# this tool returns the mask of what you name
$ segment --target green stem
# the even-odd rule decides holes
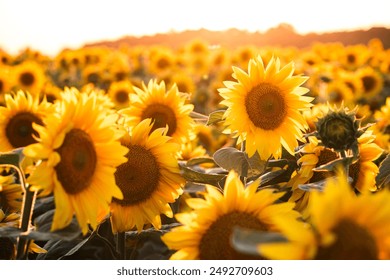
[[[126,237],[125,232],[118,232],[116,238],[117,236],[117,242],[116,247],[117,245],[117,250],[119,253],[120,258],[121,260],[125,260],[126,258]]]
[[[246,140],[244,140],[243,142],[242,140],[241,147],[241,152],[246,153]],[[247,174],[244,175],[243,173],[244,176],[240,176],[240,179],[244,185],[245,187],[247,179]],[[246,170],[246,174],[248,171],[249,170]]]
[[[347,179],[349,175],[349,165],[344,165],[343,168],[344,166],[344,172]],[[347,155],[345,150],[341,150],[343,151],[340,151],[340,154],[341,158],[347,158]]]
[[[27,187],[26,189],[25,187],[25,192],[23,202],[23,203],[20,226],[21,232],[27,232],[31,221],[32,211],[36,195],[36,191],[31,191],[29,187]],[[28,250],[27,245],[28,238],[24,236],[20,236],[18,240],[17,249],[17,253],[16,258],[19,259],[26,259]]]

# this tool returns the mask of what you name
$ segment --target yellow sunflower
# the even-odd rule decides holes
[[[224,189],[224,193],[222,193],[212,186],[206,186],[207,191],[204,195],[204,198],[189,198],[185,202],[195,210],[185,213],[181,213],[174,215],[182,225],[175,228],[171,231],[162,236],[162,239],[170,249],[177,250],[171,257],[171,259],[245,259],[252,256],[242,254],[234,250],[230,243],[231,235],[234,227],[238,226],[240,227],[264,231],[272,231],[277,230],[272,220],[277,216],[283,216],[285,220],[295,219],[299,216],[297,212],[293,211],[294,203],[275,203],[278,199],[282,197],[284,193],[276,193],[270,189],[265,189],[257,192],[258,182],[254,182],[245,188],[243,184],[236,173],[231,171],[227,177]]]
[[[0,174],[0,208],[4,210],[4,211],[8,213],[21,211],[22,202],[23,196],[23,191],[21,185],[15,183],[14,175],[2,176]]]
[[[296,209],[301,212],[304,212],[310,197],[311,192],[307,192],[298,188],[300,184],[313,183],[319,182],[331,176],[335,176],[333,172],[317,171],[313,171],[313,169],[322,165],[330,162],[338,158],[338,154],[332,150],[318,144],[318,140],[314,137],[309,137],[309,143],[303,146],[297,153],[302,155],[297,162],[300,167],[289,183],[292,187],[293,193],[289,200],[296,203]],[[376,190],[375,178],[379,171],[378,166],[373,162],[380,157],[383,151],[377,144],[373,143],[375,138],[370,131],[368,131],[358,139],[359,159],[349,166],[349,175],[353,180],[351,184],[353,188],[357,189],[360,193],[365,193]]]
[[[115,104],[115,108],[118,109],[124,108],[129,106],[130,102],[130,98],[129,97],[130,93],[134,92],[133,90],[133,86],[131,82],[127,80],[122,81],[112,82],[108,90],[108,95],[114,103]]]
[[[7,92],[11,89],[10,76],[10,74],[9,67],[0,66],[0,95],[1,95]],[[2,101],[1,99],[0,101]]]
[[[36,142],[34,137],[38,136],[37,131],[32,127],[33,123],[43,125],[45,117],[51,114],[54,108],[45,100],[39,101],[39,95],[33,96],[20,90],[14,95],[6,94],[5,99],[5,107],[0,107],[0,152],[10,151],[16,148],[24,147],[28,145]]]
[[[239,68],[233,67],[234,75],[238,82],[225,82],[226,88],[219,89],[220,95],[225,99],[220,103],[228,107],[224,115],[226,124],[235,137],[238,136],[246,141],[247,152],[250,157],[257,151],[262,159],[268,159],[271,155],[276,158],[280,158],[282,151],[282,146],[292,155],[298,144],[297,140],[303,141],[302,137],[302,133],[308,126],[300,111],[311,107],[311,102],[313,98],[302,96],[309,91],[305,87],[300,87],[307,79],[307,77],[301,76],[292,76],[294,69],[293,63],[289,63],[281,69],[279,59],[272,58],[265,69],[261,56],[250,60],[247,74]]]
[[[384,83],[384,80],[382,76],[379,72],[372,68],[367,66],[368,67],[363,67],[358,70],[356,75],[359,77],[362,82],[362,97],[365,98],[369,98],[367,99],[374,97],[382,91]]]
[[[29,92],[34,95],[38,95],[43,86],[46,80],[44,69],[42,65],[34,61],[26,61],[22,63],[13,67],[12,69],[12,73],[14,80],[14,86],[19,89]]]
[[[125,135],[122,139],[122,145],[130,151],[126,154],[127,161],[118,167],[115,173],[115,179],[117,184],[123,193],[123,199],[114,198],[111,207],[111,214],[113,232],[124,232],[130,230],[136,227],[138,231],[142,231],[144,224],[151,224],[158,229],[161,227],[161,220],[160,213],[169,217],[173,216],[169,203],[173,203],[178,196],[182,193],[182,187],[185,181],[181,176],[177,159],[178,144],[169,142],[170,137],[166,135],[166,129],[161,128],[151,131],[153,125],[150,119],[145,119],[131,130],[130,135]]]
[[[42,190],[42,195],[53,192],[56,207],[51,230],[60,229],[68,225],[75,214],[83,233],[87,232],[89,223],[94,229],[104,216],[109,213],[109,207],[112,197],[123,198],[122,192],[116,185],[114,175],[117,166],[125,162],[127,149],[120,144],[119,140],[121,133],[115,127],[114,119],[102,111],[96,96],[83,93],[77,94],[69,90],[59,103],[57,113],[52,115],[47,121],[47,127],[33,125],[34,129],[39,132],[39,142],[28,146],[23,150],[26,156],[36,160],[41,160],[28,179],[31,184]]]
[[[346,179],[345,174],[338,174],[337,179],[332,178],[328,179],[323,192],[313,192],[308,208],[311,227],[305,227],[300,223],[282,221],[279,226],[282,232],[291,242],[282,244],[264,244],[259,246],[260,253],[271,259],[286,259],[290,257],[301,259],[334,260],[357,260],[390,259],[390,244],[389,240],[390,232],[390,206],[388,202],[390,198],[390,192],[386,190],[372,194],[365,194],[356,196]]]
[[[172,140],[178,143],[184,143],[193,137],[193,129],[195,124],[190,115],[193,109],[193,104],[186,104],[186,98],[180,94],[175,84],[170,88],[166,90],[164,81],[158,83],[154,80],[150,80],[147,86],[143,83],[142,88],[134,87],[135,93],[130,95],[130,107],[119,111],[127,118],[127,124],[131,127],[135,126],[143,120],[149,118],[153,119],[153,126],[152,131],[159,128],[168,126],[168,130],[167,135],[172,137]]]

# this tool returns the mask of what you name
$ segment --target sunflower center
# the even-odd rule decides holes
[[[374,238],[371,233],[361,226],[352,221],[347,219],[343,219],[337,224],[333,230],[337,239],[333,244],[327,247],[320,247],[316,257],[319,260],[374,260],[378,259],[378,249]]]
[[[154,155],[143,147],[138,145],[128,145],[129,151],[126,156],[128,160],[127,162],[117,167],[115,174],[116,183],[121,190],[124,196],[124,200],[113,199],[118,203],[122,205],[130,205],[137,204],[151,197],[152,193],[158,188],[160,176],[159,166]]]
[[[157,65],[158,69],[165,69],[169,67],[170,65],[170,61],[166,58],[161,58],[157,61]]]
[[[120,90],[116,92],[115,97],[117,102],[120,103],[125,103],[129,101],[129,99],[128,92],[123,90]]]
[[[7,138],[11,145],[15,148],[24,147],[36,142],[32,135],[38,136],[37,132],[33,128],[31,124],[36,123],[43,126],[41,119],[35,115],[29,112],[20,112],[15,115],[11,118],[6,126],[5,131]]]
[[[356,62],[356,58],[355,55],[351,54],[349,54],[348,53],[347,58],[348,63],[351,63],[352,64]]]
[[[76,194],[81,192],[89,186],[93,177],[97,163],[97,156],[93,142],[90,136],[85,131],[76,128],[69,131],[66,135],[62,145],[56,150],[59,153],[61,160],[55,168],[57,175],[57,177],[65,191],[69,194]]]
[[[365,91],[369,92],[370,91],[374,88],[376,84],[376,79],[371,76],[363,76],[361,80],[362,80],[363,86]]]
[[[202,237],[199,244],[200,259],[212,259],[216,260],[229,259],[243,259],[254,258],[253,256],[242,254],[233,249],[230,241],[234,226],[239,226],[245,228],[264,231],[268,228],[256,217],[249,213],[235,211],[219,217],[217,220],[212,223]]]
[[[332,151],[332,150],[324,148],[320,153],[318,157],[318,161],[315,167],[318,167],[322,165],[330,162],[338,158],[337,153]],[[318,182],[323,180],[333,175],[329,172],[317,171],[318,172],[314,172],[312,177],[309,182],[310,183]]]
[[[339,103],[343,101],[343,96],[341,92],[336,90],[329,92],[329,99],[330,101],[335,103]]]
[[[35,80],[35,76],[31,73],[29,72],[25,72],[20,75],[20,80],[21,84],[25,86],[29,86],[33,85]]]
[[[265,130],[273,130],[279,127],[282,123],[285,118],[287,111],[286,105],[281,91],[278,87],[268,83],[262,83],[252,88],[252,89],[248,94],[245,99],[245,105],[248,116],[255,126]]]
[[[165,128],[167,124],[168,126],[168,131],[167,135],[172,136],[176,130],[177,127],[176,116],[172,109],[170,107],[163,104],[151,104],[143,111],[142,116],[142,120],[149,118],[153,119],[153,124],[152,131],[153,131],[158,128],[164,127]]]

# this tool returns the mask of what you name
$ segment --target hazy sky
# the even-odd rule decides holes
[[[298,33],[334,31],[381,26],[390,27],[390,0],[357,0],[353,1],[333,0],[266,0],[146,0],[93,0],[0,0],[0,47],[6,51],[14,54],[27,47],[41,51],[46,54],[53,55],[65,47],[76,48],[81,46],[85,43],[97,41],[104,39],[116,39],[126,35],[146,35],[171,31],[205,28],[212,30],[223,30],[231,28],[245,29],[251,31],[264,31],[281,23],[288,23],[293,25]]]

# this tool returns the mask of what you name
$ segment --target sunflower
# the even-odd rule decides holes
[[[283,215],[285,220],[295,219],[299,216],[297,212],[293,211],[293,203],[274,203],[283,196],[283,193],[276,193],[270,189],[265,189],[257,192],[258,182],[254,182],[245,188],[238,176],[233,170],[227,176],[223,194],[212,186],[206,186],[207,191],[204,195],[204,198],[191,198],[186,200],[187,204],[195,210],[185,213],[180,213],[175,216],[182,225],[163,235],[162,239],[170,249],[177,250],[171,257],[171,259],[244,259],[252,256],[242,254],[234,250],[230,244],[231,235],[234,227],[240,227],[264,231],[277,230],[273,222],[274,217]]]
[[[5,107],[0,107],[0,151],[4,152],[29,145],[36,142],[35,137],[38,135],[36,130],[31,126],[35,123],[40,125],[44,125],[44,118],[48,115],[50,115],[54,108],[45,100],[39,103],[39,95],[33,96],[20,90],[14,95],[6,94],[5,99]]]
[[[114,103],[115,104],[115,108],[119,109],[124,108],[129,106],[130,102],[129,96],[132,91],[133,93],[133,86],[131,82],[127,80],[122,81],[112,82],[108,90],[108,95]]]
[[[34,61],[26,61],[12,68],[12,74],[14,78],[14,84],[17,89],[20,89],[29,92],[34,95],[38,95],[43,86],[46,80],[45,74],[43,66],[38,63]]]
[[[282,151],[282,145],[290,154],[294,154],[294,148],[298,146],[297,139],[302,141],[302,132],[309,127],[299,111],[309,108],[313,98],[303,96],[309,90],[299,86],[306,81],[308,77],[300,76],[292,76],[294,69],[293,62],[280,69],[280,60],[272,58],[265,69],[262,59],[259,55],[257,58],[250,60],[248,67],[248,74],[239,68],[233,67],[234,76],[239,82],[225,82],[226,88],[219,89],[220,95],[225,99],[220,103],[228,107],[224,115],[226,124],[235,137],[238,136],[246,140],[247,153],[250,157],[257,151],[262,159],[268,159],[271,155],[276,158],[280,158]]]
[[[297,162],[300,167],[289,183],[292,187],[293,193],[289,200],[295,202],[296,202],[296,209],[301,212],[304,212],[308,202],[311,192],[307,192],[298,188],[300,184],[320,182],[331,176],[335,176],[333,172],[317,171],[313,171],[313,169],[334,160],[338,159],[337,153],[332,150],[320,145],[315,137],[309,137],[309,143],[303,146],[297,153],[301,155]],[[351,186],[361,193],[365,193],[376,190],[375,178],[379,171],[378,166],[373,162],[380,157],[383,151],[377,144],[373,142],[375,138],[371,131],[368,131],[358,139],[359,159],[349,166],[349,176],[353,179]]]
[[[353,102],[354,96],[352,91],[343,81],[335,80],[327,84],[324,96],[322,96],[323,100],[325,101],[325,100],[332,104],[339,104],[343,103],[347,105]]]
[[[125,135],[121,141],[123,146],[129,150],[126,156],[127,161],[118,167],[115,173],[115,179],[117,184],[122,191],[124,196],[123,199],[114,198],[111,207],[112,216],[111,214],[113,232],[124,232],[132,229],[136,227],[138,231],[142,230],[144,225],[150,223],[158,230],[161,226],[161,220],[160,213],[169,217],[173,216],[169,203],[173,203],[178,196],[182,193],[182,185],[184,185],[184,180],[181,176],[177,159],[178,144],[169,142],[170,137],[166,136],[166,129],[161,128],[152,131],[153,124],[149,118],[141,122],[131,130],[130,135]]]
[[[119,140],[121,134],[115,127],[114,118],[102,111],[96,96],[80,93],[76,89],[67,91],[59,103],[57,113],[52,115],[47,121],[47,127],[36,125],[32,126],[39,132],[39,142],[28,146],[24,149],[24,153],[27,157],[37,160],[41,160],[28,179],[30,184],[42,191],[42,195],[53,193],[56,207],[51,230],[60,229],[68,225],[75,214],[83,233],[87,232],[89,223],[94,229],[104,216],[109,213],[109,207],[112,197],[123,198],[122,192],[116,184],[114,174],[117,166],[125,162],[126,158],[127,148],[121,146]]]
[[[2,209],[8,213],[14,212],[21,211],[22,201],[23,197],[23,193],[22,188],[20,184],[16,184],[13,175],[3,176],[0,175],[0,209]]]
[[[295,223],[287,224],[284,220],[279,227],[291,243],[283,244],[266,244],[258,246],[262,254],[272,259],[286,259],[285,252],[292,249],[291,255],[301,258],[324,260],[357,260],[390,259],[390,244],[389,240],[390,232],[390,206],[388,202],[390,198],[390,194],[387,190],[375,193],[356,196],[351,187],[348,183],[345,174],[328,179],[323,192],[313,192],[308,208],[310,219],[311,228],[303,228],[301,224]]]
[[[10,81],[9,67],[0,66],[0,94],[6,93],[6,92],[10,90],[11,86]]]
[[[186,98],[180,94],[175,84],[167,90],[166,89],[164,81],[158,83],[154,80],[150,80],[147,86],[143,83],[142,88],[134,87],[135,93],[130,95],[130,107],[120,111],[127,119],[127,124],[131,127],[135,126],[141,121],[148,118],[153,118],[153,126],[152,131],[159,128],[168,126],[168,130],[167,135],[172,137],[172,140],[179,143],[184,143],[193,137],[193,128],[195,124],[190,115],[194,105],[186,104]]]
[[[369,99],[374,97],[382,91],[384,83],[384,80],[382,76],[379,72],[372,68],[367,66],[367,67],[360,68],[357,72],[357,76],[359,77],[362,82],[362,91],[363,89],[362,96],[364,98]]]

